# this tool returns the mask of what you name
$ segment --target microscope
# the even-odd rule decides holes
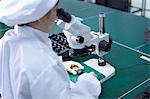
[[[99,27],[100,31],[98,32],[91,31],[91,28],[88,26],[82,23],[73,15],[71,15],[67,12],[63,10],[65,9],[60,8],[57,12],[58,19],[57,24],[63,31],[64,35],[65,35],[70,48],[69,52],[68,56],[74,57],[72,56],[80,57],[91,54],[94,54],[98,56],[98,58],[92,58],[82,62],[91,68],[92,68],[101,74],[104,75],[104,78],[100,80],[101,83],[112,77],[115,73],[115,68],[103,59],[102,57],[106,54],[111,50],[112,41],[108,33],[105,32],[105,27],[104,23],[105,13],[100,13],[99,16]]]

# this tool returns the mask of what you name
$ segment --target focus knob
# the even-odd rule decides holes
[[[84,42],[84,38],[82,36],[78,36],[76,40],[78,43],[83,43]]]
[[[111,43],[108,42],[104,40],[102,40],[99,44],[99,50],[102,51],[106,52],[110,51],[111,47]]]

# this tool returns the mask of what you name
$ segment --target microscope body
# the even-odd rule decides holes
[[[72,18],[70,22],[68,23],[61,20],[58,20],[57,25],[64,30],[63,31],[63,32],[67,38],[67,40],[69,44],[69,45],[72,49],[79,50],[85,48],[91,48],[91,46],[93,46],[92,49],[93,47],[92,51],[97,53],[96,54],[100,57],[101,57],[108,53],[108,50],[109,52],[111,48],[111,44],[112,42],[110,41],[110,37],[108,33],[103,33],[91,31],[91,28],[90,27],[86,25],[81,23],[75,16],[71,15],[71,19]]]
[[[106,77],[99,82],[103,82],[108,79],[112,77],[115,73],[115,68],[105,61],[102,57],[109,52],[111,48],[112,42],[108,33],[105,33],[104,24],[103,26],[104,21],[103,18],[105,17],[102,17],[100,25],[101,27],[100,32],[95,32],[90,30],[92,29],[88,26],[80,22],[75,16],[71,15],[66,12],[62,11],[64,10],[62,9],[61,8],[58,14],[60,20],[58,20],[57,24],[62,30],[63,28],[63,33],[64,33],[67,39],[69,46],[73,49],[78,51],[74,53],[79,56],[85,55],[85,54],[84,53],[88,53],[89,51],[91,54],[93,53],[97,55],[98,55],[99,59],[93,58],[85,61],[84,64],[85,64],[90,67],[94,69],[105,76]],[[80,51],[82,53],[80,55]]]
[[[92,48],[93,54],[94,52],[100,57],[101,57],[108,53],[111,47],[111,45],[112,44],[108,43],[108,46],[107,44],[103,44],[103,43],[107,42],[105,43],[109,42],[110,42],[110,37],[108,33],[102,34],[99,35],[99,32],[96,32],[92,31],[87,34],[85,34],[84,41],[85,42],[81,43],[77,42],[77,36],[72,35],[72,34],[65,30],[63,30],[63,33],[66,35],[68,43],[69,43],[69,45],[72,49],[79,50],[85,48]],[[92,46],[94,47],[91,47]],[[90,52],[90,49],[89,50]]]

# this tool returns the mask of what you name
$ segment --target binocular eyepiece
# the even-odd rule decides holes
[[[58,20],[59,19],[60,19],[64,21],[65,22],[69,23],[70,22],[72,18],[70,14],[68,12],[64,11],[64,9],[63,8],[59,8],[57,11]]]

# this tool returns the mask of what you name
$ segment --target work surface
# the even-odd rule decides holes
[[[98,31],[98,14],[102,12],[106,13],[106,17],[105,22],[106,30],[111,36],[113,40],[112,50],[106,55],[105,54],[105,59],[116,68],[116,73],[113,77],[102,84],[102,92],[100,96],[101,99],[114,99],[118,98],[129,99],[135,98],[137,94],[143,91],[147,88],[148,88],[150,80],[150,63],[144,60],[140,59],[140,56],[143,55],[150,56],[150,45],[144,42],[144,31],[149,30],[150,30],[150,20],[145,18],[132,15],[131,14],[112,9],[92,4],[85,3],[75,0],[61,0],[60,5],[62,7],[68,11],[76,16],[83,18],[83,23],[90,26],[92,30],[97,31]],[[58,28],[54,26],[53,31],[52,29],[51,33],[56,33],[61,31]],[[8,28],[2,25],[1,24],[0,34]]]
[[[140,56],[144,54],[145,55],[150,56],[150,45],[144,42],[144,31],[149,30],[150,30],[150,20],[142,17],[132,15],[128,13],[112,9],[97,5],[85,3],[75,0],[63,0],[61,4],[61,7],[65,8],[66,10],[71,12],[73,14],[81,18],[83,18],[83,23],[84,23],[90,26],[92,30],[97,31],[98,31],[99,27],[98,26],[98,14],[103,12],[106,13],[105,23],[106,29],[106,30],[111,36],[113,40],[112,50],[105,57],[106,60],[116,68],[116,75],[107,81],[102,84],[102,92],[100,96],[101,99],[110,99],[121,98],[128,99],[135,98],[137,94],[143,91],[147,88],[148,88],[150,79],[150,63],[144,60],[140,59]]]

